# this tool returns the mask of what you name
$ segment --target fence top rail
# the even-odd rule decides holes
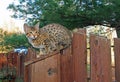
[[[56,51],[54,52],[46,55],[42,55],[38,58],[33,59],[25,62],[24,65],[25,66],[27,66],[31,64],[35,63],[39,61],[41,61],[45,59],[53,56],[58,54],[59,52],[60,54],[60,51]]]

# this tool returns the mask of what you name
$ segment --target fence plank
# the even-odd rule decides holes
[[[16,67],[17,73],[17,77],[20,77],[21,76],[20,65],[21,60],[20,62],[21,59],[21,56],[19,54],[17,57],[17,63]]]
[[[102,37],[94,36],[96,35],[91,35],[90,38],[90,47],[91,61],[91,82],[112,82],[111,67],[111,58],[110,45],[110,41],[107,39]]]
[[[24,69],[24,82],[31,82],[31,66],[29,65],[30,66],[25,66]]]
[[[37,54],[36,55],[36,51],[31,48],[29,48],[28,51],[27,55],[25,57],[25,61],[29,61],[30,60],[35,59]]]
[[[0,69],[5,66],[7,66],[8,62],[7,63],[7,59],[4,53],[1,53],[0,56]]]
[[[59,51],[55,51],[55,52],[45,55],[41,55],[39,58],[35,58],[31,59],[25,61],[24,64],[25,66],[35,63],[39,61],[41,61],[45,59],[55,55],[59,53]],[[25,57],[25,59],[26,59],[26,58]]]
[[[63,49],[63,53],[61,53],[60,61],[61,75],[61,82],[73,82],[73,65],[71,64],[73,64],[71,52],[71,48],[70,47],[68,48],[64,50]]]
[[[42,68],[45,69],[45,78],[48,78],[44,80],[46,81],[44,82],[60,82],[60,78],[59,80],[60,76],[60,54],[56,54],[55,56],[50,57],[46,59],[45,58],[44,65],[46,67]],[[43,82],[43,81],[42,80],[42,82]]]
[[[60,82],[60,57],[59,53],[57,53],[49,57],[45,56],[47,57],[42,59],[40,57],[41,60],[36,59],[37,61],[38,62],[34,62],[33,60],[33,63],[25,65],[25,75],[24,76],[28,78],[26,79],[25,77],[24,80],[26,82],[28,82],[29,79],[29,82],[35,82],[39,81],[44,82]],[[29,67],[31,69],[31,73],[29,69]],[[29,72],[29,76],[28,74]]]
[[[120,49],[119,51],[120,47],[120,39],[119,38],[115,38],[114,41],[114,47],[115,45],[114,49],[115,53],[114,51],[115,55],[115,74],[116,82],[120,82]]]
[[[44,59],[43,61],[39,61],[33,64],[31,64],[31,82],[37,82],[38,81],[45,82],[45,73],[46,71],[44,65]],[[47,78],[46,77],[46,79],[47,79]]]
[[[73,48],[73,58],[74,72],[74,78],[75,82],[87,82],[87,52],[86,37],[85,30],[81,30],[83,31],[79,30],[79,33],[74,33],[73,36],[73,45],[72,43],[73,47],[72,50]]]
[[[24,82],[31,82],[31,75],[32,69],[31,71],[32,67],[31,65],[27,66],[24,66],[25,62],[32,60],[36,58],[36,54],[35,49],[34,51],[31,47],[30,49],[29,47],[27,55],[23,54],[21,54],[21,60],[20,58],[21,61],[20,66],[21,64],[21,68],[20,69],[22,73],[22,76],[24,76]]]
[[[17,53],[10,52],[8,53],[0,53],[0,70],[1,74],[0,81],[4,82],[4,80],[7,81],[11,82],[15,82],[16,75],[15,74],[16,70],[14,68],[18,69],[17,68],[17,54],[16,56]],[[13,69],[15,70],[10,70]],[[2,71],[1,69],[2,67]]]

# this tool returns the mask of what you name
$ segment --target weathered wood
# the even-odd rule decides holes
[[[23,71],[22,74],[22,76],[24,76],[23,80],[25,81],[23,82],[31,82],[31,70],[32,72],[31,67],[33,66],[29,65],[31,66],[24,66],[24,63],[28,61],[30,61],[34,59],[36,59],[36,55],[37,55],[35,51],[35,49],[34,51],[31,47],[30,49],[29,47],[27,55],[23,54],[20,55],[22,55],[21,58],[22,59],[21,62],[22,60],[21,65],[21,69],[19,70]]]
[[[72,49],[73,57],[74,73],[74,78],[75,82],[87,82],[87,50],[86,39],[86,35],[85,30],[79,30],[79,32],[78,33],[74,33],[73,36],[73,42],[72,47],[73,45]]]
[[[46,70],[45,74],[45,78],[49,78],[44,80],[46,81],[44,82],[61,82],[59,78],[60,78],[60,71],[61,73],[60,66],[60,54],[56,54],[56,55],[47,59],[45,59],[45,66]],[[48,64],[48,62],[49,62],[49,63]],[[44,69],[44,68],[43,67],[43,69]]]
[[[26,77],[27,75],[27,80],[25,77],[24,80],[26,82],[28,82],[29,79],[29,82],[35,82],[39,81],[44,82],[60,82],[60,78],[59,80],[60,76],[60,57],[59,53],[54,55],[53,55],[48,58],[46,55],[47,58],[40,59],[39,62],[38,60],[39,58],[33,61],[37,61],[37,62],[30,63],[29,65],[25,65],[25,71],[26,71],[24,76]],[[29,72],[31,69],[31,73],[30,73]],[[30,75],[27,74],[29,73],[30,74]],[[27,69],[30,68],[29,70]]]
[[[116,38],[114,40],[114,49],[115,53],[114,51],[115,55],[115,74],[116,82],[120,82],[120,39]]]
[[[10,79],[8,80],[9,82],[15,82],[15,79],[17,75],[16,76],[14,75],[12,70],[10,70],[11,68],[16,68],[17,69],[17,55],[16,55],[17,53],[9,52],[9,53],[0,53],[0,72],[1,72],[1,74],[3,74],[2,76],[0,76],[0,81],[4,82],[4,81],[8,81],[6,79]],[[14,73],[16,70],[14,70]],[[2,68],[2,71],[1,68]],[[4,68],[5,68],[5,69]],[[3,71],[4,70],[4,71]],[[12,75],[11,75],[12,74]],[[9,77],[9,78],[8,78]]]
[[[71,48],[70,47],[68,48],[64,50],[63,49],[63,53],[61,53],[60,58],[60,62],[61,76],[61,82],[73,82],[73,63],[71,51]]]
[[[33,58],[32,60],[32,58],[28,61],[27,61],[23,64],[26,66],[37,62],[45,59],[50,57],[59,53],[59,51],[57,51],[46,55],[42,55],[38,58]]]
[[[21,56],[19,54],[17,57],[17,64],[16,68],[17,72],[17,77],[18,77],[22,76],[19,74],[21,73],[20,70],[20,61],[21,63],[20,59],[21,61]]]
[[[87,49],[86,34],[85,30],[83,30],[79,29],[78,32],[74,33],[73,34],[73,39],[72,46],[63,50],[64,51],[58,51],[51,53],[47,55],[42,56],[39,58],[36,57],[37,53],[34,50],[30,49],[29,48],[28,53],[27,55],[23,54],[16,54],[12,53],[8,56],[8,60],[6,61],[11,61],[8,63],[12,63],[12,65],[16,66],[17,72],[17,77],[23,78],[24,76],[24,82],[88,82],[87,79],[87,56]],[[90,38],[90,54],[91,60],[90,58],[91,64],[91,72],[90,77],[91,77],[89,82],[112,82],[111,67],[111,60],[110,45],[110,41],[107,39],[99,36],[91,35]],[[119,82],[120,80],[119,78],[120,74],[120,61],[120,55],[119,57],[120,49],[120,39],[115,39],[115,49],[114,47],[115,55],[115,69],[116,75],[115,73],[116,78],[116,82]]]
[[[31,82],[38,82],[36,81],[45,82],[60,82],[59,79],[60,78],[59,75],[60,77],[59,73],[60,75],[59,70],[60,72],[59,67],[59,62],[60,62],[59,58],[59,54],[55,55],[49,58],[44,59],[46,60],[39,61],[33,64],[31,64],[32,68],[31,66],[32,73],[31,71]]]
[[[6,55],[8,63],[10,66],[15,66],[16,68],[17,63],[17,59],[18,53],[11,52]]]
[[[28,48],[28,52],[27,55],[23,55],[25,56],[25,62],[33,59],[36,59],[37,54],[36,51],[31,48]]]
[[[93,35],[91,35],[90,38],[90,48],[91,62],[91,82],[112,82],[111,67],[111,57],[110,44],[110,40],[106,39],[107,38],[100,37]]]

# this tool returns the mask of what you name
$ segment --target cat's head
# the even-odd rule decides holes
[[[36,39],[38,37],[39,33],[39,23],[38,23],[34,26],[30,26],[26,24],[24,24],[24,31],[26,35],[27,38],[32,39]]]

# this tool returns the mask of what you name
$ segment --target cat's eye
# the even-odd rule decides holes
[[[37,31],[34,33],[39,33]]]
[[[27,36],[29,33],[26,33]]]
[[[32,33],[31,31],[30,33]]]
[[[42,50],[45,50],[45,48],[42,48]]]

